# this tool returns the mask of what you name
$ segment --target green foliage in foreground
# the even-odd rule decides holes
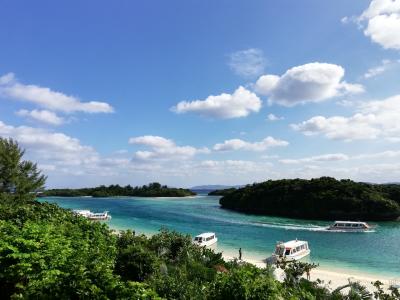
[[[128,231],[114,234],[105,223],[92,222],[54,204],[40,203],[31,199],[31,192],[44,184],[44,178],[32,163],[22,164],[29,167],[20,172],[21,155],[13,159],[16,170],[7,170],[6,163],[8,159],[7,151],[19,151],[18,145],[14,142],[0,139],[0,150],[5,144],[11,146],[0,157],[2,191],[0,195],[0,299],[250,299],[333,299],[373,299],[391,300],[400,299],[399,291],[392,289],[388,293],[382,290],[381,283],[375,283],[376,290],[373,295],[357,283],[351,282],[347,285],[332,292],[318,281],[312,282],[301,277],[303,273],[315,266],[304,263],[282,264],[286,275],[283,282],[275,280],[271,266],[261,269],[249,264],[235,261],[225,262],[220,254],[208,249],[195,246],[192,242],[190,236],[164,230],[150,238]]]
[[[353,283],[349,292],[345,293],[341,290],[331,291],[319,282],[311,282],[300,276],[312,265],[302,263],[285,265],[286,279],[282,282],[275,280],[271,267],[261,269],[243,262],[225,262],[219,253],[193,245],[190,237],[165,230],[149,238],[142,235],[135,235],[133,231],[120,232],[117,236],[105,224],[89,221],[53,204],[34,202],[16,205],[4,200],[0,204],[0,299],[157,299],[163,298],[168,299],[365,299],[358,295],[365,295],[365,290]],[[368,299],[398,299],[399,294],[394,290],[391,296],[380,289],[373,295],[368,293]],[[352,297],[347,297],[351,291]]]
[[[39,202],[17,205],[2,202],[0,206],[0,291],[1,299],[16,298],[57,299],[82,298],[98,299],[114,298],[131,295],[138,296],[144,294],[157,295],[143,284],[134,284],[122,280],[114,272],[115,258],[117,254],[116,239],[105,224],[93,223],[55,205]]]
[[[396,220],[400,215],[400,185],[376,185],[364,183],[359,183],[349,180],[337,180],[328,176],[309,180],[299,179],[268,181],[246,186],[225,195],[220,200],[221,207],[247,213],[281,216],[297,218],[335,220],[339,219],[354,220]]]
[[[98,187],[92,188],[70,189],[52,189],[44,191],[40,196],[51,196],[74,197],[83,196],[102,197],[125,196],[152,197],[183,197],[196,195],[197,194],[187,189],[177,188],[172,188],[155,182],[147,185],[133,187],[128,185],[124,187],[117,185],[104,186],[104,185]]]

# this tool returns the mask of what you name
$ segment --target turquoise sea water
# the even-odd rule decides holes
[[[328,232],[324,229],[330,222],[298,220],[284,218],[247,215],[221,209],[218,202],[219,197],[205,196],[198,196],[185,198],[87,198],[83,197],[69,198],[56,197],[46,198],[41,201],[54,202],[65,208],[78,209],[89,209],[95,212],[109,211],[113,219],[107,222],[113,229],[132,229],[140,233],[156,233],[161,227],[165,227],[193,235],[208,231],[216,232],[219,239],[217,251],[236,253],[238,248],[242,247],[244,258],[264,259],[271,254],[277,241],[285,241],[298,238],[309,242],[311,250],[311,256],[307,259],[320,264],[323,269],[346,269],[352,271],[392,277],[400,277],[400,222],[388,222],[376,223],[377,227],[373,232],[359,233]]]

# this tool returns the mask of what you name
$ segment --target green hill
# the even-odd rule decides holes
[[[349,180],[338,180],[328,177],[308,180],[298,179],[271,180],[247,186],[227,194],[220,199],[220,206],[224,208],[246,213],[307,219],[333,220],[337,219],[354,220],[371,220],[378,221],[399,219],[400,213],[400,186],[392,184],[388,185],[378,185],[363,183],[359,183]]]
[[[183,197],[196,195],[197,194],[187,189],[177,188],[172,188],[165,185],[162,185],[156,182],[157,183],[151,183],[148,185],[144,185],[140,187],[133,187],[129,185],[124,187],[117,185],[104,186],[104,185],[98,187],[92,188],[70,189],[53,189],[47,190],[40,194],[40,196],[50,196],[73,197],[85,196],[100,197],[126,196],[149,197]]]

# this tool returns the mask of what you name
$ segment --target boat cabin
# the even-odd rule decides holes
[[[81,216],[86,217],[87,217],[93,213],[89,210],[73,210],[74,213]]]
[[[344,221],[336,221],[327,229],[332,230],[365,230],[370,229],[370,226],[365,222]]]
[[[82,216],[90,220],[107,220],[111,219],[111,215],[108,214],[108,211],[107,211],[100,213],[94,213],[89,210],[74,210],[73,212],[78,215]]]
[[[278,242],[276,246],[275,252],[274,254],[280,259],[284,259],[289,261],[292,260],[297,260],[302,258],[310,254],[310,251],[309,246],[307,241],[293,240],[292,241],[284,242]]]
[[[202,246],[207,246],[213,244],[217,242],[217,238],[215,233],[211,232],[206,232],[208,233],[203,233],[199,235],[196,236],[193,241],[194,241],[195,244]]]

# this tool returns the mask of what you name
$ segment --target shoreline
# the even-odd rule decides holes
[[[319,266],[310,272],[310,278],[313,282],[318,279],[322,281],[321,285],[328,285],[331,290],[335,289],[338,287],[348,284],[349,280],[358,282],[367,287],[369,291],[374,291],[373,282],[380,280],[384,284],[384,288],[388,288],[391,280],[395,280],[400,285],[400,273],[397,277],[386,274],[373,274],[349,268],[345,268],[324,266]],[[245,251],[244,253],[242,261],[250,263],[260,268],[264,268],[267,265],[253,253]],[[237,251],[223,247],[216,248],[211,246],[210,248],[222,253],[223,260],[229,261],[237,258]],[[275,269],[274,273],[277,280],[282,281],[284,277],[283,269]],[[135,230],[135,234],[142,234],[148,237],[150,237],[158,232],[139,230]],[[121,231],[121,229],[111,228],[117,232]]]
[[[310,272],[310,280],[313,281],[319,279],[322,281],[321,285],[329,285],[329,287],[332,291],[338,287],[348,284],[349,280],[353,282],[358,282],[362,285],[367,287],[369,291],[373,291],[374,289],[373,283],[379,280],[384,284],[384,288],[388,288],[391,280],[396,280],[400,285],[400,278],[394,278],[386,275],[374,275],[357,271],[350,271],[346,269],[334,268],[336,269],[330,269],[319,266]],[[265,262],[250,256],[248,256],[243,258],[242,261],[252,264],[260,268],[264,268],[266,266]],[[283,281],[284,277],[284,272],[280,269],[275,269],[274,273],[277,280]],[[231,254],[233,253],[226,253],[229,251],[222,251],[224,260],[229,261],[238,257]],[[302,278],[306,278],[305,274]]]

